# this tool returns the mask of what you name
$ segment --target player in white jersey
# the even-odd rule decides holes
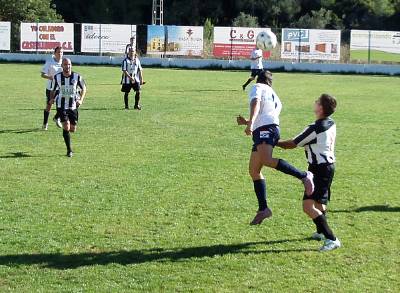
[[[336,127],[335,122],[329,117],[335,112],[337,103],[335,98],[327,94],[322,94],[315,103],[314,110],[317,120],[292,140],[280,141],[277,145],[286,149],[292,149],[298,147],[304,147],[309,166],[308,170],[314,174],[313,182],[314,180],[315,189],[312,195],[305,194],[303,198],[303,211],[312,219],[316,226],[317,232],[312,235],[313,239],[320,240],[326,239],[320,250],[326,251],[341,247],[339,239],[334,235],[328,224],[325,216],[326,212],[326,207],[330,199],[331,194],[330,190],[334,175],[335,167],[335,157],[334,150],[336,135]]]
[[[137,56],[136,52],[132,50],[129,50],[127,58],[124,59],[122,64],[121,69],[123,73],[121,85],[122,83],[121,92],[124,92],[124,97],[125,109],[129,109],[128,97],[132,88],[135,92],[135,102],[134,109],[141,110],[141,105],[139,104],[140,100],[140,95],[141,85],[145,84],[145,81],[143,79],[143,69],[140,62],[139,58]]]
[[[256,46],[253,50],[250,56],[251,64],[251,74],[250,78],[246,81],[246,83],[242,85],[242,89],[245,90],[246,86],[252,82],[258,75],[260,73],[263,71],[263,51]]]
[[[125,51],[125,55],[127,58],[130,50],[136,51],[134,50],[136,50],[135,45],[135,37],[132,36],[130,39],[130,43],[126,45]]]
[[[77,128],[78,118],[78,107],[83,103],[86,93],[86,86],[82,77],[77,73],[72,71],[72,64],[70,59],[64,57],[62,64],[63,72],[54,75],[53,86],[49,103],[56,101],[57,111],[60,117],[63,127],[63,136],[67,149],[67,156],[72,157],[73,155],[70,138],[70,132],[75,132]]]
[[[48,129],[48,120],[52,105],[48,103],[50,99],[50,94],[52,87],[52,83],[54,75],[62,71],[62,67],[61,66],[63,54],[63,49],[59,46],[54,49],[54,53],[51,59],[46,62],[41,71],[41,77],[47,80],[46,87],[46,108],[44,109],[43,120],[43,129],[46,130]],[[62,126],[60,120],[57,114],[53,117],[53,120],[60,129]]]
[[[247,120],[239,115],[237,118],[237,124],[247,126],[245,130],[246,135],[252,135],[254,142],[250,158],[249,167],[249,172],[254,184],[254,190],[257,197],[259,207],[256,215],[250,224],[253,225],[261,224],[263,220],[272,216],[272,212],[267,205],[267,200],[266,183],[261,171],[264,165],[295,177],[302,181],[305,187],[305,192],[310,195],[313,193],[312,173],[301,171],[297,169],[284,160],[275,158],[272,156],[274,148],[278,142],[280,137],[279,124],[279,117],[282,107],[281,101],[278,96],[272,88],[272,74],[268,71],[263,71],[258,76],[256,85],[254,85],[249,95],[250,113],[250,118]]]

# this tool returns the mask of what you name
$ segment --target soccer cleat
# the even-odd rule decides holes
[[[43,124],[42,129],[43,130],[47,131],[48,129],[48,124]]]
[[[135,111],[136,110],[140,110],[138,111],[142,110],[141,105],[138,105],[134,106]]]
[[[341,243],[339,239],[337,237],[336,240],[334,240],[326,239],[323,246],[320,249],[321,252],[330,251],[341,247]]]
[[[243,92],[244,91],[245,91],[246,86],[244,85],[242,85]]]
[[[325,240],[325,236],[321,233],[316,232],[312,234],[311,238],[314,240],[321,241],[321,240]]]
[[[304,185],[305,189],[305,192],[307,196],[311,196],[313,194],[314,190],[314,184],[313,180],[314,174],[309,171],[306,172],[306,177],[303,178],[302,181]]]
[[[67,153],[67,157],[71,158],[72,156],[73,158],[73,152],[72,151],[68,151]]]
[[[125,110],[129,110],[130,108],[129,107],[125,107]]]
[[[264,219],[272,217],[272,211],[268,208],[266,208],[266,209],[262,211],[258,211],[256,215],[252,221],[251,221],[250,225],[257,225],[261,224],[264,220]]]
[[[60,120],[60,118],[53,118],[53,122],[55,122],[57,127],[60,128],[62,128],[62,124]]]

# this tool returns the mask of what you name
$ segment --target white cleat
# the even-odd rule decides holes
[[[324,245],[320,248],[320,252],[330,251],[341,247],[341,243],[339,239],[337,237],[335,241],[328,239],[325,240]]]
[[[42,129],[42,130],[47,131],[48,129],[48,124],[43,124]]]
[[[53,122],[55,122],[55,123],[58,128],[62,128],[62,124],[60,120],[60,118],[54,119],[56,118],[53,118]]]
[[[321,241],[321,240],[325,240],[325,236],[321,233],[316,232],[312,234],[311,238],[314,240]]]

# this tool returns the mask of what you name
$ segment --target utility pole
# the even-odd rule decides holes
[[[163,0],[153,0],[152,11],[152,24],[155,25],[163,25],[163,17],[164,13],[163,8]]]

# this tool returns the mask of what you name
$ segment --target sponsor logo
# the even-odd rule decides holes
[[[309,42],[309,30],[303,29],[284,29],[284,33],[283,35],[284,41],[292,41]]]
[[[270,133],[267,131],[260,131],[260,138],[269,138],[270,137]]]

